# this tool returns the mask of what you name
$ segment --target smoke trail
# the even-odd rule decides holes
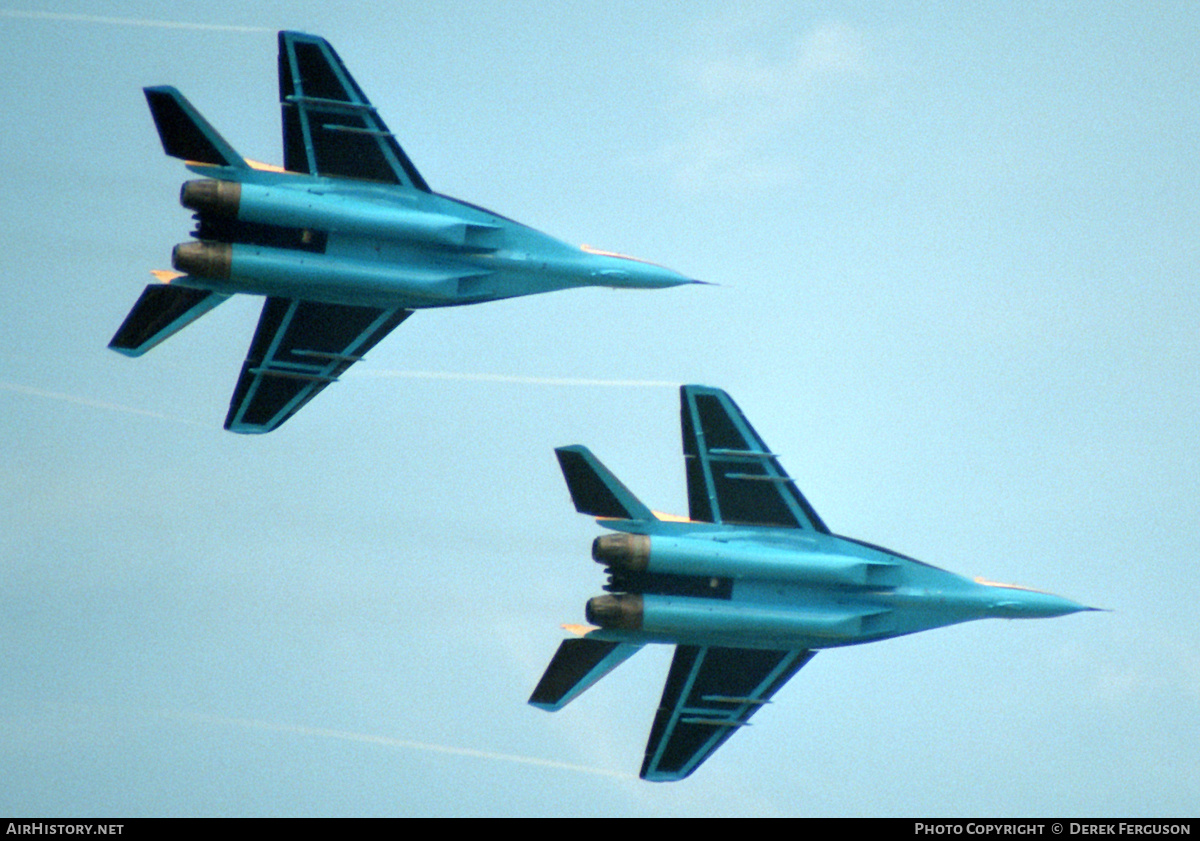
[[[206,428],[209,425],[186,419],[163,414],[155,411],[141,409],[121,404],[113,403],[20,385],[15,383],[0,381],[0,389],[17,393],[61,401],[82,406],[154,418],[171,422]]]
[[[344,376],[351,377],[435,379],[568,387],[578,387],[677,388],[680,383],[668,381],[646,380],[616,380],[577,378],[563,378],[453,372],[375,369],[352,370]]]
[[[234,718],[206,714],[176,711],[163,711],[158,714],[169,718],[273,732],[334,739],[404,749],[535,766],[631,781],[637,781],[637,777],[631,774],[535,757],[448,746],[398,738],[331,729],[279,723],[254,719]]]
[[[131,26],[200,31],[219,31],[239,33],[267,33],[274,34],[274,29],[252,26],[213,24],[160,20],[141,18],[129,18],[67,13],[4,9],[0,9],[0,17],[31,20],[42,20],[124,26]]]
[[[577,378],[559,378],[438,371],[417,371],[373,369],[353,370],[345,377],[370,378],[405,378],[485,382],[556,387],[674,388],[678,388],[678,383],[667,381],[643,380],[612,380]],[[49,399],[81,406],[157,419],[202,428],[209,428],[209,424],[126,405],[37,388],[0,380],[0,390]]]

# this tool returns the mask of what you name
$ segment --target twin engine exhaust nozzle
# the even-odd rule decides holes
[[[627,630],[641,630],[643,626],[644,610],[643,596],[639,594],[601,595],[588,600],[585,610],[585,615],[588,622],[601,628]]]
[[[650,553],[650,536],[639,534],[616,533],[598,536],[592,543],[592,558],[597,562],[629,572],[644,572],[648,568]]]
[[[209,278],[229,281],[232,269],[232,246],[227,243],[203,241],[195,241],[177,244],[172,251],[172,265],[178,271],[201,278]]]
[[[223,216],[237,217],[241,200],[242,186],[240,182],[211,179],[186,181],[182,186],[180,193],[180,204],[186,208],[202,213],[210,213]]]

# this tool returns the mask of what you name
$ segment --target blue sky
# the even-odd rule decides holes
[[[1200,484],[1198,292],[1198,14],[1190,4],[973,4],[691,3],[668,9],[637,3],[217,3],[0,3],[5,129],[0,135],[0,310],[7,318],[0,391],[0,813],[69,816],[204,815],[1195,815],[1200,784],[1200,552],[1195,503]],[[243,155],[280,161],[274,32],[287,27],[329,37],[433,189],[491,208],[567,241],[635,254],[719,285],[645,292],[584,289],[415,316],[276,434],[244,438],[220,427],[261,303],[235,298],[143,358],[131,361],[104,347],[141,289],[191,227],[176,198],[186,170],[162,154],[140,87],[177,85]],[[676,383],[720,385],[732,394],[831,528],[963,574],[1031,585],[1112,610],[1037,622],[980,622],[817,656],[754,721],[687,782],[656,786],[635,777],[669,660],[668,650],[645,651],[558,714],[524,703],[563,634],[604,581],[587,550],[599,528],[571,509],[551,448],[584,442],[652,507],[684,512]]]

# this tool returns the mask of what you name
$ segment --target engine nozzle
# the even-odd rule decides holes
[[[643,572],[647,570],[649,562],[651,540],[649,536],[638,534],[619,533],[599,536],[593,541],[592,556],[595,561],[612,567],[631,572]]]
[[[172,263],[175,270],[199,277],[226,280],[230,278],[232,266],[232,246],[227,243],[209,242],[204,241],[182,243],[175,246],[172,255]]]
[[[644,612],[643,597],[639,594],[620,594],[595,597],[587,602],[585,613],[588,622],[601,628],[627,630],[642,630]]]
[[[241,184],[237,182],[213,179],[187,181],[181,187],[180,202],[183,206],[201,213],[210,213],[219,215],[237,217],[241,199]]]

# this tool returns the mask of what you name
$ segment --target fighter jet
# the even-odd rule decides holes
[[[618,254],[567,244],[483,208],[432,192],[327,40],[295,32],[279,32],[278,64],[284,159],[282,168],[243,159],[173,86],[147,87],[144,91],[166,155],[179,158],[204,179],[183,183],[180,203],[195,212],[194,240],[174,247],[173,270],[153,272],[160,282],[147,287],[108,346],[124,354],[138,357],[237,292],[267,296],[260,319],[231,402],[224,428],[241,433],[265,433],[277,428],[417,309],[470,304],[582,286],[660,288],[695,282],[669,269]]]
[[[650,511],[583,446],[561,447],[555,451],[576,509],[616,533],[595,538],[591,556],[607,568],[607,594],[586,603],[587,625],[564,625],[579,637],[563,641],[528,703],[551,712],[560,709],[648,643],[674,644],[676,649],[646,748],[640,776],[649,781],[677,781],[689,776],[821,649],[867,643],[975,619],[1051,617],[1095,609],[1037,590],[978,579],[970,580],[884,548],[831,533],[730,397],[722,390],[690,384],[681,388],[681,421],[690,517],[681,519]]]

